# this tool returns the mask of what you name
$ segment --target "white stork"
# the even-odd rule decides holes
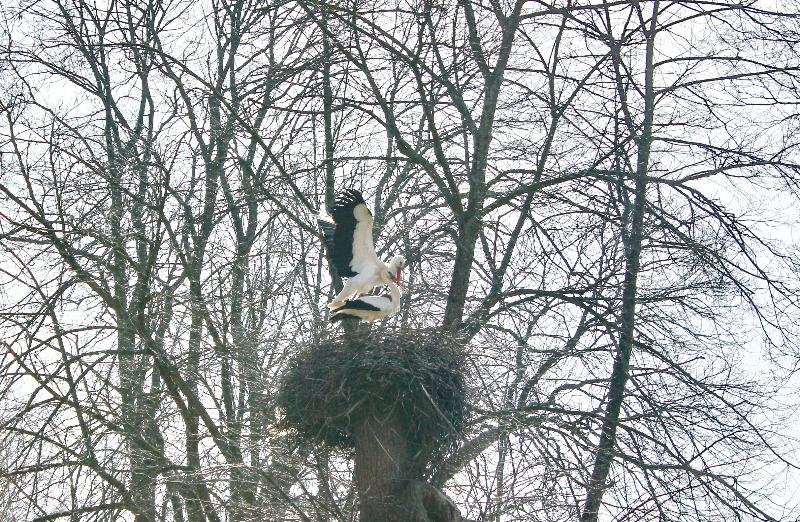
[[[345,301],[344,304],[334,310],[330,318],[330,322],[334,322],[347,319],[352,320],[363,320],[369,322],[386,317],[395,313],[400,310],[400,305],[401,293],[399,287],[393,283],[388,283],[389,295],[376,295],[364,296],[354,299]]]
[[[331,210],[332,222],[322,217],[318,219],[331,260],[339,276],[349,278],[341,291],[327,306],[332,309],[341,307],[347,298],[368,292],[374,287],[395,283],[402,286],[401,271],[405,263],[405,258],[399,255],[395,256],[387,263],[382,262],[376,255],[373,240],[373,217],[360,192],[354,189],[346,189],[338,194]]]

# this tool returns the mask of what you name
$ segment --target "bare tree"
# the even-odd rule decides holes
[[[339,6],[339,48],[360,71],[369,98],[381,109],[372,117],[388,129],[404,157],[426,175],[451,216],[445,217],[456,257],[444,264],[454,273],[450,286],[439,290],[448,299],[443,324],[460,326],[470,275],[483,280],[474,287],[475,307],[461,328],[470,335],[491,331],[510,334],[523,347],[497,356],[510,362],[508,396],[522,399],[515,406],[506,399],[487,405],[487,416],[507,419],[474,434],[452,466],[457,470],[496,442],[503,456],[511,426],[569,423],[572,434],[553,443],[579,449],[570,465],[559,455],[556,466],[580,471],[566,475],[566,492],[588,482],[583,519],[596,520],[614,461],[644,484],[635,506],[651,505],[663,516],[684,509],[682,484],[672,491],[657,471],[681,475],[734,512],[770,518],[757,504],[760,486],[744,487],[744,474],[732,481],[707,461],[695,468],[696,456],[712,454],[736,468],[725,452],[741,453],[740,438],[727,430],[733,425],[761,441],[763,451],[778,451],[749,408],[736,407],[740,393],[765,408],[770,390],[671,353],[688,345],[724,367],[734,368],[714,348],[747,349],[726,332],[723,299],[742,299],[765,328],[753,332],[769,342],[791,343],[792,336],[778,320],[794,302],[792,251],[778,251],[734,211],[722,207],[707,177],[759,179],[766,172],[794,180],[796,143],[784,135],[775,144],[738,135],[745,120],[769,133],[791,103],[774,94],[795,82],[796,63],[775,33],[777,63],[770,64],[752,56],[746,37],[786,17],[756,6],[740,4],[708,10],[694,3],[661,5],[524,8],[520,5],[465,3],[451,9],[425,2],[407,14],[382,5]],[[526,369],[535,321],[544,325],[555,318],[567,325],[563,343]],[[530,403],[532,392],[561,365],[578,359],[583,369],[575,383],[556,387],[545,404]],[[517,153],[513,124],[528,102],[538,110],[531,147]],[[707,35],[683,41],[681,31],[700,20],[719,25],[724,41]],[[708,440],[680,419],[682,408],[696,413],[711,423],[698,429],[730,435]],[[515,152],[522,161],[530,155],[532,168],[510,168],[487,182],[484,165],[501,166]],[[387,73],[391,61],[406,70],[404,97],[389,97],[389,89],[401,84]],[[667,382],[686,390],[682,403],[653,390]],[[762,104],[775,110],[756,122],[746,109],[723,113],[734,104],[753,110]],[[758,288],[766,288],[784,304],[776,307],[752,297]],[[608,374],[596,369],[595,352],[611,354]],[[537,67],[520,58],[505,78],[509,56],[538,56]],[[578,228],[573,235],[546,220],[566,219]],[[479,239],[485,263],[471,269]],[[565,508],[572,511],[581,493],[571,492]],[[527,230],[541,233],[539,244],[526,242]],[[688,321],[712,321],[711,330],[687,325]],[[731,48],[723,53],[711,50],[711,41]],[[680,137],[685,129],[698,129],[702,136]],[[508,324],[517,316],[522,324],[509,333]],[[763,256],[776,262],[769,271],[759,259]],[[727,102],[720,94],[745,91]],[[580,406],[583,392],[594,407]],[[540,408],[553,416],[530,416]],[[496,126],[494,121],[512,122],[510,128]],[[387,11],[393,13],[392,25],[385,23]],[[542,335],[553,337],[552,325]],[[702,406],[691,402],[703,395]]]
[[[3,408],[1,436],[19,449],[7,454],[2,479],[15,486],[14,511],[31,520],[351,520],[357,508],[350,459],[323,448],[298,445],[283,428],[274,393],[288,359],[305,346],[332,336],[323,304],[339,282],[322,253],[314,218],[343,186],[362,188],[373,208],[379,249],[407,254],[410,290],[401,313],[373,329],[439,327],[464,340],[472,370],[472,411],[461,445],[432,478],[471,519],[555,519],[786,518],[764,477],[798,465],[781,431],[777,394],[796,363],[797,255],[787,237],[797,186],[797,6],[778,12],[762,2],[455,2],[199,2],[16,2],[3,13],[0,101],[0,260]],[[766,352],[765,375],[748,366],[759,348]]]

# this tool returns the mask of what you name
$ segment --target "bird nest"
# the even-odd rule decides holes
[[[428,464],[452,449],[465,418],[465,360],[461,343],[439,330],[406,330],[399,332],[374,332],[363,334],[350,334],[328,339],[307,348],[293,358],[285,372],[277,400],[283,412],[283,424],[295,431],[302,440],[342,448],[354,447],[353,435],[369,415],[395,415],[399,417],[411,453]]]

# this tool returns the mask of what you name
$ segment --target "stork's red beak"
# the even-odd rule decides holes
[[[405,289],[405,286],[402,281],[401,276],[401,272],[402,268],[398,266],[396,270],[395,282],[401,289]]]

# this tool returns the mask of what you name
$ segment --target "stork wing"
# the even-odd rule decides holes
[[[380,311],[387,306],[387,301],[376,296],[367,296],[365,297],[361,297],[357,299],[345,301],[344,305],[336,309],[336,313],[343,310],[357,310],[376,311]]]
[[[353,189],[346,189],[338,194],[331,212],[334,223],[319,220],[327,248],[338,274],[343,277],[354,277],[358,272],[360,267],[377,262],[372,236],[373,226],[373,217],[365,202],[361,193]]]
[[[322,232],[324,241],[327,249],[329,253],[333,256],[333,254],[335,243],[335,236],[336,228],[335,224],[325,219],[318,218],[318,223]]]

